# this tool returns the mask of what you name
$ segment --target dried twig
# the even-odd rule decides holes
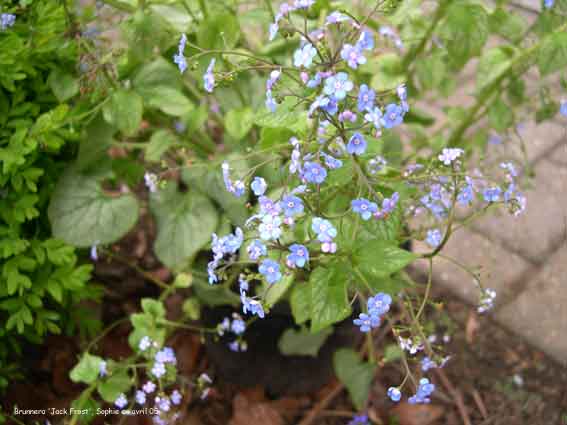
[[[484,419],[488,419],[488,412],[479,392],[474,388],[473,388],[471,393],[472,393],[473,398],[478,408]]]
[[[465,425],[473,425],[468,415],[463,399],[461,392],[451,384],[444,371],[438,368],[434,370],[446,389],[452,396],[456,405],[460,415]]]
[[[339,382],[337,382],[332,390],[311,409],[297,425],[311,425],[320,413],[341,393],[345,386]]]

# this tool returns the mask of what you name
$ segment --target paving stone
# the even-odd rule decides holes
[[[454,233],[441,253],[476,271],[480,271],[481,281],[484,287],[493,289],[498,293],[496,303],[500,300],[508,298],[511,284],[515,282],[527,271],[532,267],[530,263],[518,256],[507,251],[499,245],[480,235],[468,229],[462,229]],[[479,297],[479,290],[471,275],[458,266],[443,258],[436,257],[433,264],[433,276],[435,285],[440,286],[472,305],[477,305]],[[419,260],[412,266],[422,274],[426,274],[428,266],[426,260]],[[417,252],[427,252],[432,250],[422,242],[416,242],[413,249]]]
[[[535,177],[532,188],[523,192],[527,198],[527,207],[525,212],[519,216],[515,217],[502,210],[483,217],[473,223],[471,227],[490,238],[501,242],[512,251],[520,254],[536,263],[544,261],[549,251],[565,237],[567,222],[567,168],[556,165],[547,160],[543,160],[534,167]]]
[[[565,137],[560,143],[546,158],[550,160],[555,163],[563,166],[567,166],[567,120],[566,118],[565,131]]]
[[[504,325],[553,357],[563,365],[567,366],[567,247],[565,244],[550,260],[544,267],[537,276],[516,299],[495,313],[496,319]]]

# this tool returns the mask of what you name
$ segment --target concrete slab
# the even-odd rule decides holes
[[[525,212],[518,217],[514,217],[504,211],[485,216],[473,223],[471,227],[488,238],[501,243],[512,252],[518,253],[535,263],[541,263],[545,261],[551,252],[565,236],[567,224],[567,168],[558,166],[547,160],[543,160],[534,167],[535,177],[531,189],[524,192],[527,198],[527,207]]]
[[[567,244],[563,246],[543,268],[537,276],[517,298],[495,313],[496,319],[505,326],[524,338],[529,342],[546,352],[567,367]]]

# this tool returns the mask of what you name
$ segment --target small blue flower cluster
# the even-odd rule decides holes
[[[16,16],[12,14],[8,13],[2,13],[0,16],[0,30],[4,31],[5,30],[10,27],[11,27],[15,24]]]
[[[120,409],[126,408],[129,404],[144,407],[153,407],[154,416],[152,418],[154,424],[159,425],[170,423],[178,419],[181,414],[174,408],[182,403],[183,395],[178,388],[166,391],[167,386],[171,385],[171,378],[166,378],[166,372],[171,377],[176,375],[175,368],[177,361],[174,351],[169,347],[161,347],[148,336],[143,336],[138,343],[138,351],[148,362],[148,375],[153,378],[146,381],[133,391],[131,401],[126,393],[120,393],[114,401],[114,405]],[[107,362],[103,360],[99,365],[99,376],[104,377],[110,374],[107,368]],[[209,378],[208,384],[212,383]]]
[[[383,293],[379,293],[373,297],[370,297],[367,302],[367,313],[360,313],[358,318],[352,321],[355,325],[360,327],[360,331],[365,333],[370,331],[372,329],[380,326],[382,316],[389,311],[392,300],[390,295]]]
[[[176,63],[181,73],[184,73],[187,68],[187,63],[186,59],[184,55],[184,51],[186,46],[187,41],[187,37],[186,34],[182,34],[182,35],[179,42],[178,48],[178,52],[173,56],[174,63]]]
[[[430,395],[435,391],[435,385],[431,383],[427,378],[420,379],[418,388],[416,394],[408,398],[408,403],[413,404],[419,404],[430,403]]]
[[[247,351],[247,343],[243,340],[242,336],[246,330],[246,324],[240,315],[233,313],[232,320],[227,317],[224,318],[222,322],[217,325],[217,335],[222,336],[229,332],[230,332],[236,336],[236,339],[230,342],[228,346],[231,351],[240,352]]]
[[[353,417],[351,421],[348,422],[348,425],[370,425],[370,423],[369,419],[367,415],[357,415]]]

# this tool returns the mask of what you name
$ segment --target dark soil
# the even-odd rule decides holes
[[[426,311],[427,318],[440,341],[445,334],[451,335],[445,349],[452,357],[441,373],[432,371],[427,374],[437,387],[431,406],[413,407],[403,403],[397,406],[387,400],[386,388],[400,383],[404,372],[398,361],[382,363],[378,369],[366,412],[375,424],[426,425],[567,425],[567,371],[517,337],[505,331],[486,317],[477,316],[474,309],[450,297],[443,306]],[[206,371],[214,380],[214,388],[204,401],[196,394],[188,401],[180,424],[195,425],[345,425],[355,413],[346,394],[332,375],[330,357],[335,347],[356,344],[356,332],[348,322],[342,324],[321,351],[318,359],[302,358],[286,359],[267,347],[273,347],[280,331],[291,324],[289,316],[283,314],[270,324],[258,326],[251,334],[249,344],[258,347],[245,354],[234,354],[217,344],[185,331],[174,334],[169,342],[177,351],[180,375],[187,381]],[[102,304],[93,306],[93,316],[97,316],[107,325],[139,309],[139,299],[158,294],[154,284],[131,264],[166,281],[171,279],[169,272],[160,265],[151,252],[151,223],[145,223],[112,249],[127,262],[105,259],[96,263],[96,277],[106,288]],[[11,413],[16,405],[21,409],[65,408],[82,389],[67,378],[81,351],[79,338],[48,337],[42,346],[30,349],[24,360],[29,372],[25,380],[11,384],[1,402],[5,412]],[[125,323],[106,335],[97,348],[99,354],[116,360],[131,354],[127,342],[129,326]],[[17,416],[22,424],[64,424],[69,416]],[[180,292],[167,301],[169,317],[177,317],[186,292]],[[378,355],[384,356],[386,347],[393,344],[392,338],[380,329],[375,337]],[[149,418],[133,417],[125,419],[124,424],[150,424]],[[447,300],[447,294],[436,294],[434,298]],[[221,313],[206,315],[210,321]],[[8,418],[9,425],[18,423]],[[105,423],[101,417],[95,423]]]

